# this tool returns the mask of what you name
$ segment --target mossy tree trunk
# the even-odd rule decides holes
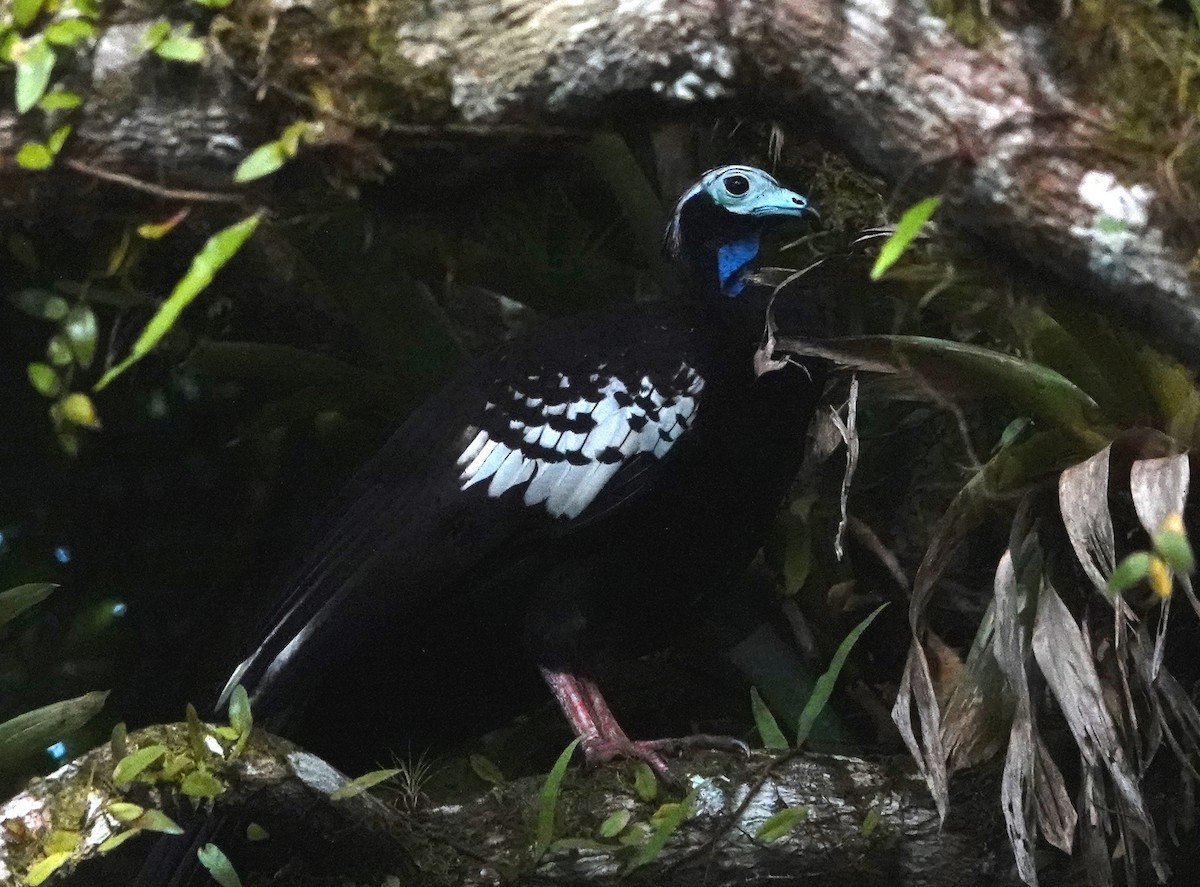
[[[179,199],[229,199],[271,203],[261,186],[234,188],[229,174],[247,153],[299,118],[321,123],[318,154],[333,179],[348,184],[406,169],[416,147],[431,141],[545,147],[633,107],[670,109],[717,101],[738,114],[770,114],[795,130],[821,135],[913,193],[945,193],[945,214],[958,224],[1075,283],[1093,304],[1134,322],[1191,364],[1200,363],[1200,311],[1195,270],[1198,230],[1188,114],[1158,117],[1125,94],[1088,82],[1101,69],[1148,89],[1171,82],[1170,59],[1156,72],[1112,49],[1136,42],[1128,34],[1158,35],[1171,52],[1186,56],[1184,26],[1159,10],[1126,5],[1106,19],[1095,3],[1064,24],[1014,0],[986,21],[946,3],[953,27],[920,0],[741,0],[625,0],[395,0],[370,4],[338,0],[236,1],[215,18],[195,6],[198,29],[208,31],[206,60],[187,66],[138,48],[153,18],[139,3],[119,7],[100,29],[94,48],[61,58],[53,76],[87,98],[74,117],[75,131],[50,173],[27,174],[10,161],[2,167],[8,209],[31,209],[39,198],[81,199],[78,176]],[[41,114],[0,111],[0,153],[9,161],[21,142],[47,136]],[[1195,76],[1182,68],[1172,89],[1185,96]]]

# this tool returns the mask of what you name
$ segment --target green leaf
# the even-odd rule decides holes
[[[92,400],[87,394],[80,392],[72,392],[64,397],[55,405],[63,419],[75,425],[93,430],[100,430],[102,425]]]
[[[60,368],[70,365],[74,359],[69,343],[64,336],[56,334],[47,341],[46,358],[52,365]]]
[[[615,837],[623,831],[629,823],[632,815],[632,811],[625,809],[620,809],[610,814],[601,824],[598,831],[599,835],[603,838],[610,839]]]
[[[638,761],[634,769],[634,791],[642,801],[647,802],[654,800],[658,792],[658,780],[654,773],[645,762]]]
[[[1150,570],[1151,556],[1149,552],[1137,551],[1126,556],[1117,566],[1107,581],[1107,590],[1113,594],[1118,594],[1136,585],[1145,579]]]
[[[164,18],[160,18],[149,26],[143,36],[140,42],[141,47],[146,50],[151,50],[158,46],[171,32],[171,25],[169,21]]]
[[[1154,549],[1171,568],[1177,572],[1190,575],[1195,566],[1195,560],[1193,552],[1187,537],[1182,533],[1172,529],[1163,529],[1155,533],[1152,538]]]
[[[23,757],[33,752],[41,750],[83,725],[101,710],[108,695],[108,691],[94,691],[75,698],[54,703],[17,716],[0,725],[0,767],[9,762],[17,763]]]
[[[262,213],[257,213],[212,236],[193,259],[189,270],[177,284],[170,295],[147,324],[134,344],[129,356],[106,372],[93,389],[99,391],[148,353],[174,325],[182,312],[211,281],[217,273],[254,232],[262,217]]]
[[[37,38],[24,46],[14,59],[16,70],[15,99],[18,112],[23,114],[34,107],[46,91],[57,56],[44,39]]]
[[[553,840],[554,836],[557,803],[562,781],[571,758],[581,740],[576,737],[561,753],[552,768],[539,792],[538,807],[533,855],[534,860],[541,859]]]
[[[170,61],[193,64],[202,61],[205,57],[205,46],[203,40],[174,33],[159,42],[153,49],[162,58]]]
[[[63,386],[61,378],[53,367],[43,363],[35,362],[27,365],[27,375],[32,386],[41,395],[48,398],[56,398],[61,394]]]
[[[112,778],[114,783],[119,787],[123,787],[129,784],[140,774],[166,754],[166,746],[159,744],[154,744],[137,750],[118,761],[114,768]]]
[[[678,804],[663,805],[660,809],[657,824],[644,844],[640,846],[631,858],[626,868],[626,872],[630,872],[654,860],[660,853],[675,830],[692,814],[698,793],[694,789]]]
[[[127,754],[127,728],[125,722],[121,721],[114,725],[110,734],[110,748],[113,759],[118,760],[124,758]]]
[[[144,239],[151,240],[158,240],[170,233],[190,212],[190,208],[184,207],[161,223],[145,223],[138,226],[136,230],[138,235]]]
[[[887,605],[886,603],[878,607],[852,630],[841,643],[834,655],[828,668],[817,681],[813,691],[801,714],[797,730],[796,747],[801,746],[806,740],[814,722],[825,707],[831,695],[838,676],[851,650],[861,635]]]
[[[188,741],[193,757],[198,761],[203,761],[209,758],[211,754],[205,743],[206,733],[204,725],[200,719],[194,705],[189,702],[185,708],[185,718],[187,729]]]
[[[97,849],[100,854],[103,855],[118,847],[130,839],[141,833],[141,829],[133,828],[115,834],[101,843]]]
[[[9,301],[20,310],[29,315],[38,319],[53,321],[62,320],[67,314],[70,308],[69,303],[62,297],[52,292],[42,289],[26,288],[9,297]]]
[[[209,843],[197,850],[197,856],[202,865],[207,869],[214,880],[222,887],[242,887],[241,880],[228,857],[217,847],[213,843]]]
[[[752,686],[750,692],[752,711],[755,723],[765,748],[776,750],[788,749],[789,745],[776,720],[756,688]]]
[[[869,809],[860,828],[861,835],[865,838],[869,838],[877,828],[882,818],[881,808],[876,804]]]
[[[39,860],[30,867],[25,876],[24,884],[33,887],[41,884],[48,878],[60,867],[69,860],[72,854],[68,852],[57,852],[49,855]]]
[[[133,803],[121,801],[115,801],[105,806],[105,811],[122,824],[127,824],[139,818],[146,813],[146,809],[140,805]]]
[[[871,280],[877,281],[896,263],[941,203],[941,197],[929,197],[910,207],[902,216],[891,235],[883,245],[870,273]]]
[[[308,121],[301,120],[291,124],[284,129],[277,141],[281,151],[287,159],[297,156],[301,142],[312,137],[317,130],[313,124]]]
[[[1098,450],[1108,442],[1101,430],[1103,419],[1094,400],[1069,379],[1048,367],[980,346],[929,337],[880,335],[821,340],[780,338],[778,348],[799,354],[821,356],[864,371],[900,374],[900,378],[911,377],[916,384],[915,393],[948,399],[971,397],[1004,396],[1019,414],[1033,417],[1040,426],[1064,428],[1091,449]]]
[[[390,779],[400,772],[400,768],[387,768],[370,772],[351,780],[341,787],[330,793],[329,797],[333,800],[340,800],[349,798],[360,794],[372,787]]]
[[[286,162],[288,157],[278,140],[261,145],[256,148],[240,162],[234,174],[234,181],[239,182],[246,182],[269,175],[279,170]]]
[[[756,832],[756,839],[769,843],[779,839],[788,833],[795,825],[808,816],[808,807],[790,807],[777,812],[764,821]]]
[[[247,692],[242,684],[237,684],[231,694],[228,710],[230,725],[237,733],[237,738],[230,756],[235,757],[241,754],[250,736],[253,725],[253,717]]]
[[[227,8],[233,0],[194,0],[192,1],[211,9],[221,10]]]
[[[77,363],[85,369],[90,367],[94,358],[98,336],[98,322],[94,312],[89,305],[80,303],[73,306],[63,320],[61,328],[63,333],[67,338]]]
[[[504,775],[497,765],[488,758],[480,754],[470,754],[469,759],[469,765],[474,774],[484,782],[495,785],[503,784],[506,780]]]
[[[56,129],[47,140],[46,147],[52,154],[56,155],[60,152],[71,132],[73,128],[69,123]]]
[[[17,163],[23,168],[33,171],[39,171],[51,167],[53,163],[53,152],[47,146],[37,142],[25,142],[18,150],[15,158]]]
[[[184,830],[168,815],[157,809],[147,809],[135,823],[136,828],[167,834],[176,835],[183,834]]]
[[[13,0],[12,9],[12,15],[13,23],[19,28],[24,28],[32,22],[38,15],[45,0]]]
[[[72,110],[82,105],[82,99],[80,95],[71,91],[57,88],[45,93],[38,103],[39,108],[45,111]]]
[[[23,612],[44,600],[60,586],[53,583],[29,583],[12,588],[0,593],[0,627],[11,621]]]
[[[248,841],[255,842],[266,840],[270,837],[269,832],[259,824],[251,821],[246,828],[246,836]]]
[[[70,18],[52,22],[42,32],[46,40],[54,45],[73,46],[96,35],[96,31],[94,25],[80,18]]]
[[[181,783],[181,792],[190,797],[208,799],[215,798],[226,790],[226,784],[204,769],[197,769],[188,774]]]

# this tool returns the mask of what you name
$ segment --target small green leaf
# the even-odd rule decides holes
[[[108,695],[107,691],[93,691],[82,696],[54,703],[17,716],[0,725],[0,767],[6,763],[19,761],[21,757],[43,749],[84,724],[100,711]]]
[[[159,42],[153,49],[162,58],[169,61],[192,64],[202,61],[205,57],[205,46],[203,40],[174,33]]]
[[[759,840],[769,843],[779,839],[789,832],[796,824],[807,817],[809,810],[805,807],[790,807],[777,812],[764,821],[757,831],[755,837]]]
[[[248,694],[243,685],[237,684],[231,694],[228,710],[230,725],[237,733],[237,737],[230,757],[236,757],[241,754],[250,736],[253,725],[253,717]]]
[[[132,753],[118,761],[113,771],[113,782],[120,787],[126,786],[145,770],[164,756],[167,750],[165,745],[153,744]]]
[[[48,146],[35,142],[25,142],[18,150],[15,158],[17,163],[23,168],[33,171],[39,171],[51,167],[53,163],[53,153]]]
[[[211,236],[193,259],[189,270],[177,284],[170,295],[147,324],[132,347],[130,355],[106,372],[95,386],[96,391],[102,390],[114,379],[147,354],[174,325],[181,313],[212,280],[217,273],[254,232],[262,217],[262,213],[257,213]]]
[[[1107,590],[1113,594],[1118,594],[1136,585],[1145,579],[1150,570],[1151,556],[1149,552],[1137,551],[1126,556],[1117,566],[1107,581]]]
[[[94,25],[80,18],[70,18],[53,22],[46,27],[42,33],[47,41],[55,45],[72,46],[95,36],[96,32]]]
[[[240,162],[234,173],[234,181],[239,182],[246,182],[272,174],[282,168],[288,158],[279,142],[274,141],[261,145],[256,148]]]
[[[12,11],[13,23],[19,28],[24,28],[32,22],[38,15],[43,5],[44,0],[13,0]]]
[[[67,338],[77,363],[85,369],[90,367],[94,358],[98,336],[98,321],[92,308],[86,304],[80,303],[72,307],[62,322],[61,331]]]
[[[134,825],[139,829],[174,835],[183,834],[183,829],[170,817],[158,809],[147,809]]]
[[[63,419],[75,425],[93,430],[100,430],[102,425],[94,404],[87,394],[80,392],[72,392],[58,402],[59,411]]]
[[[47,140],[46,147],[52,154],[56,155],[60,152],[72,130],[72,125],[66,124],[56,129]]]
[[[127,742],[127,730],[125,722],[121,721],[114,725],[110,734],[110,747],[113,760],[119,760],[125,757],[128,753]]]
[[[151,240],[158,240],[170,233],[190,212],[190,208],[184,207],[161,223],[145,223],[136,227],[137,234],[144,239]]]
[[[652,832],[651,826],[647,823],[643,822],[636,822],[618,837],[619,844],[626,846],[639,847],[644,846],[649,839]]]
[[[60,867],[69,860],[72,854],[68,852],[57,852],[47,856],[32,865],[27,872],[25,876],[24,884],[33,887],[41,884],[48,878]]]
[[[149,26],[143,36],[140,45],[145,50],[151,50],[158,46],[171,32],[171,26],[169,21],[161,17]]]
[[[15,98],[18,112],[23,114],[34,107],[46,91],[57,56],[44,39],[36,38],[23,46],[15,56],[16,72]]]
[[[127,824],[139,818],[146,813],[146,809],[140,805],[133,803],[121,801],[114,801],[106,806],[105,810],[119,822]]]
[[[610,839],[615,837],[623,831],[629,823],[632,816],[632,811],[625,809],[620,809],[610,814],[601,824],[598,831],[602,838]]]
[[[390,779],[400,772],[400,768],[388,768],[367,773],[351,780],[341,787],[329,794],[331,800],[341,800],[356,796],[372,787]]]
[[[495,785],[503,784],[506,780],[504,775],[497,765],[488,758],[480,754],[470,754],[469,759],[469,764],[473,772],[484,782]]]
[[[80,832],[67,829],[53,829],[46,838],[43,844],[43,849],[46,853],[73,852],[79,847],[82,837]]]
[[[135,836],[141,833],[141,829],[133,828],[115,834],[100,844],[96,850],[102,855],[106,854]]]
[[[654,860],[660,853],[675,830],[692,814],[698,793],[694,789],[678,804],[664,805],[665,810],[660,808],[660,815],[657,824],[644,844],[640,846],[631,858],[626,868],[626,872],[630,872]]]
[[[17,586],[0,593],[0,627],[12,620],[25,611],[46,599],[59,585],[52,583],[31,583]]]
[[[896,263],[941,203],[941,197],[929,197],[910,207],[902,216],[891,235],[883,245],[870,273],[870,280],[877,281]]]
[[[62,380],[54,368],[46,364],[35,362],[27,365],[27,375],[32,386],[41,395],[48,398],[56,398],[62,393]]]
[[[60,368],[70,365],[74,359],[68,340],[64,336],[57,334],[48,339],[46,354],[47,360],[53,365]]]
[[[301,142],[315,132],[314,126],[309,121],[295,121],[284,129],[277,142],[283,154],[288,158],[295,157],[298,152]]]
[[[69,303],[62,297],[52,292],[42,289],[26,288],[9,297],[9,301],[20,310],[33,317],[44,320],[53,321],[59,321],[66,316],[70,308]]]
[[[206,730],[193,704],[189,702],[185,708],[185,716],[189,746],[195,759],[199,761],[206,761],[211,754],[205,742]]]
[[[877,828],[881,820],[881,811],[879,805],[873,805],[868,811],[860,828],[860,833],[864,838],[868,838]]]
[[[246,836],[249,841],[256,842],[266,840],[270,837],[269,832],[259,824],[251,821],[247,826],[246,831]]]
[[[576,737],[560,754],[539,792],[538,807],[533,857],[536,861],[546,852],[554,837],[557,802],[562,782],[571,758],[581,740]]]
[[[803,745],[816,720],[826,705],[831,695],[838,676],[851,650],[861,635],[887,605],[886,603],[879,606],[850,632],[838,647],[827,669],[816,682],[812,693],[800,715],[797,731],[796,747]]]
[[[194,2],[211,9],[221,10],[227,8],[233,0],[194,0]]]
[[[751,686],[750,694],[752,711],[755,723],[765,748],[775,750],[783,750],[790,747],[776,720],[756,688]]]
[[[57,88],[45,93],[38,103],[39,107],[45,111],[73,110],[82,104],[82,99],[80,95],[71,91]]]
[[[197,769],[188,774],[183,780],[181,786],[182,793],[190,797],[208,799],[215,798],[226,790],[226,785],[222,781],[205,770]]]
[[[197,856],[202,865],[207,869],[214,880],[222,887],[242,887],[242,882],[228,857],[217,847],[213,843],[209,843],[197,850]]]
[[[1154,549],[1171,568],[1179,573],[1190,574],[1195,566],[1195,558],[1188,539],[1183,533],[1169,529],[1162,529],[1154,534],[1152,538]]]
[[[634,769],[634,791],[642,801],[647,802],[654,800],[658,792],[658,780],[654,773],[645,762],[638,761]]]

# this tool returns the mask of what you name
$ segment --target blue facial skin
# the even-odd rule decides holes
[[[740,296],[747,283],[740,274],[754,261],[760,250],[760,239],[758,234],[753,234],[741,239],[721,246],[717,253],[718,267],[717,271],[721,293],[729,298]]]

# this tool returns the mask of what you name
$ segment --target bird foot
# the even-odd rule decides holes
[[[665,738],[653,740],[630,740],[625,735],[594,736],[584,739],[582,745],[586,759],[591,766],[609,762],[617,758],[624,758],[643,761],[666,783],[679,786],[679,780],[672,774],[663,754],[677,753],[689,749],[701,749],[740,753],[748,757],[750,752],[748,745],[740,740],[730,737],[702,734]]]

